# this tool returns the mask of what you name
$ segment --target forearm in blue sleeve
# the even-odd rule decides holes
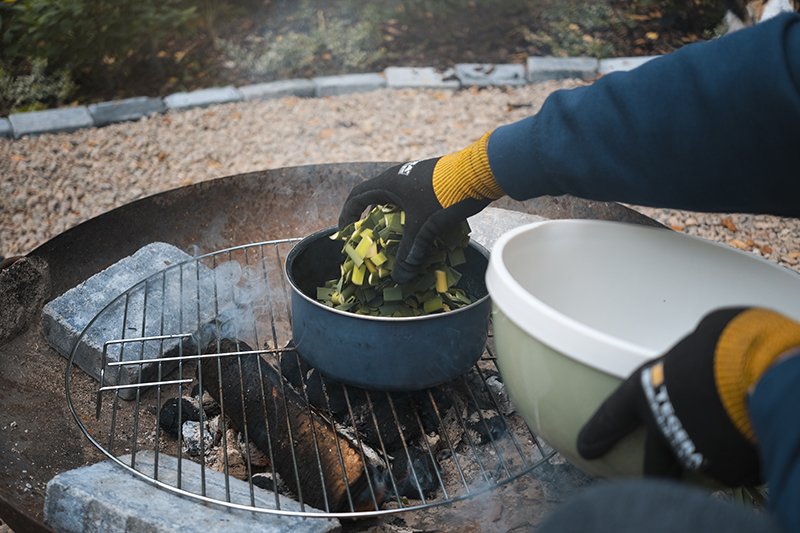
[[[765,373],[750,396],[748,406],[751,421],[756,435],[762,463],[762,470],[769,488],[768,507],[782,523],[787,532],[792,533],[800,532],[800,407],[800,356],[795,356],[785,361],[777,364]]]
[[[498,183],[510,197],[521,200],[538,196],[570,194],[587,199],[702,211],[771,213],[786,216],[800,216],[800,14],[787,14],[709,42],[693,44],[651,61],[632,71],[608,74],[588,86],[552,93],[536,116],[496,129],[488,142],[489,163]]]

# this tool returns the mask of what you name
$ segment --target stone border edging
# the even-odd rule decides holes
[[[442,73],[431,67],[388,67],[381,73],[370,73],[275,81],[239,87],[227,86],[175,93],[163,98],[137,97],[88,105],[14,114],[0,120],[0,138],[18,138],[51,133],[63,133],[138,119],[170,110],[183,110],[225,103],[271,99],[289,96],[304,97],[322,97],[367,92],[383,88],[404,89],[402,88],[453,90],[474,86],[518,86],[546,81],[573,78],[588,80],[611,72],[631,70],[658,56],[647,56],[609,59],[541,57],[527,57],[527,64],[460,64]]]

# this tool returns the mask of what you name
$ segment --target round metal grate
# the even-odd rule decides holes
[[[532,433],[507,399],[493,355],[492,336],[480,361],[467,374],[441,386],[408,394],[365,391],[326,379],[308,366],[292,345],[289,289],[283,270],[284,258],[298,239],[286,239],[231,248],[172,265],[127,290],[104,308],[84,329],[70,355],[66,375],[66,394],[70,409],[83,433],[99,450],[122,467],[162,489],[237,509],[293,516],[364,517],[407,511],[458,501],[491,491],[530,472],[555,454]],[[73,367],[99,368],[99,382]]]

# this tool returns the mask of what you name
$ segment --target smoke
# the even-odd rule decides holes
[[[269,311],[269,292],[263,270],[253,266],[243,268],[237,260],[230,260],[213,269],[213,286],[217,308],[214,319],[201,327],[192,336],[192,342],[203,350],[210,344],[224,338],[234,341],[245,342],[256,349],[258,345],[259,317]]]

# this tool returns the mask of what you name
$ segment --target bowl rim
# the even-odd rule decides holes
[[[565,219],[541,221],[520,226],[503,234],[493,246],[487,273],[486,285],[495,306],[511,321],[534,339],[581,363],[608,374],[624,379],[640,366],[653,358],[660,356],[662,352],[634,342],[624,340],[583,323],[553,308],[533,295],[516,280],[502,260],[504,249],[518,236],[548,225],[593,225],[624,226],[633,231],[650,232],[668,232],[669,238],[692,240],[706,246],[713,247],[778,270],[784,270],[780,266],[763,258],[752,255],[727,245],[662,228],[623,223],[615,221]],[[531,320],[516,320],[511,316],[528,316]]]
[[[359,320],[384,322],[412,322],[430,320],[443,316],[451,316],[468,311],[484,303],[491,297],[487,287],[487,293],[482,297],[463,307],[442,313],[409,317],[391,317],[367,315],[362,315],[336,309],[322,304],[315,299],[310,297],[301,290],[294,281],[290,268],[296,257],[302,250],[304,246],[308,246],[310,243],[323,237],[334,233],[339,230],[337,226],[331,226],[315,232],[305,237],[295,244],[287,256],[284,266],[284,273],[291,287],[293,294],[320,308],[336,314]],[[487,272],[488,272],[491,256],[489,251],[479,243],[471,239],[469,245],[487,259]]]

